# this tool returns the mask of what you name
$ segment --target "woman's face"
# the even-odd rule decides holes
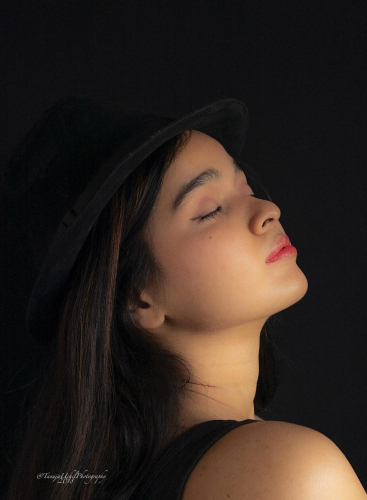
[[[246,323],[263,324],[269,316],[294,304],[304,296],[308,286],[307,279],[297,264],[295,255],[272,263],[265,262],[274,245],[285,232],[279,221],[280,210],[273,202],[252,197],[253,192],[243,172],[236,170],[233,160],[219,142],[202,132],[193,131],[189,142],[167,171],[148,226],[149,238],[155,255],[164,270],[165,282],[162,289],[157,291],[160,305],[166,318],[174,328],[192,332],[207,330],[214,331],[237,327]],[[174,203],[183,186],[206,169],[216,169],[218,174],[186,195],[174,209]],[[214,217],[201,220],[199,218],[219,208],[220,212]]]

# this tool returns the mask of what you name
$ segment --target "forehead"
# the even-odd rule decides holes
[[[163,180],[163,188],[178,187],[189,180],[194,175],[200,173],[201,169],[209,167],[217,167],[223,164],[224,160],[231,160],[231,157],[217,140],[206,134],[197,130],[193,130],[189,139],[185,146],[168,168]]]

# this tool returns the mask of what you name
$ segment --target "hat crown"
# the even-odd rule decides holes
[[[157,125],[165,126],[174,119],[144,112],[118,104],[101,101],[81,96],[68,96],[57,102],[43,113],[41,117],[29,132],[15,151],[9,161],[5,173],[8,177],[9,193],[12,198],[20,196],[30,189],[34,183],[42,180],[48,170],[55,170],[55,176],[62,174],[57,168],[63,168],[66,175],[81,174],[85,172],[86,179],[96,170],[101,163],[109,157],[116,147],[146,128],[152,123],[152,131],[156,130]]]

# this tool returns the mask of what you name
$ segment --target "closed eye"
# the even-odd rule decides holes
[[[211,218],[216,218],[220,213],[224,213],[223,207],[222,206],[218,206],[217,209],[201,217],[198,217],[196,220],[199,222],[203,222],[201,221],[207,220]],[[254,196],[256,195],[252,194],[248,196]]]
[[[220,205],[216,210],[204,216],[198,218],[198,222],[200,222],[204,220],[214,217],[212,218],[217,217],[218,214],[223,211],[222,207]]]

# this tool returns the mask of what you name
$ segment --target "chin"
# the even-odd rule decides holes
[[[303,273],[301,279],[298,278],[290,283],[288,287],[283,288],[283,293],[280,295],[278,295],[278,300],[274,301],[275,308],[271,313],[271,315],[275,314],[290,307],[298,302],[306,295],[308,288],[308,283],[307,279]]]
[[[285,308],[293,305],[300,301],[306,294],[308,289],[308,281],[305,275],[302,272],[302,278],[304,279],[298,279],[294,284],[294,285],[290,291],[291,291],[289,298],[288,304]]]
[[[301,298],[307,293],[308,287],[308,281],[304,273],[300,270],[301,272],[299,288],[300,286],[300,294],[303,294],[299,297]]]

